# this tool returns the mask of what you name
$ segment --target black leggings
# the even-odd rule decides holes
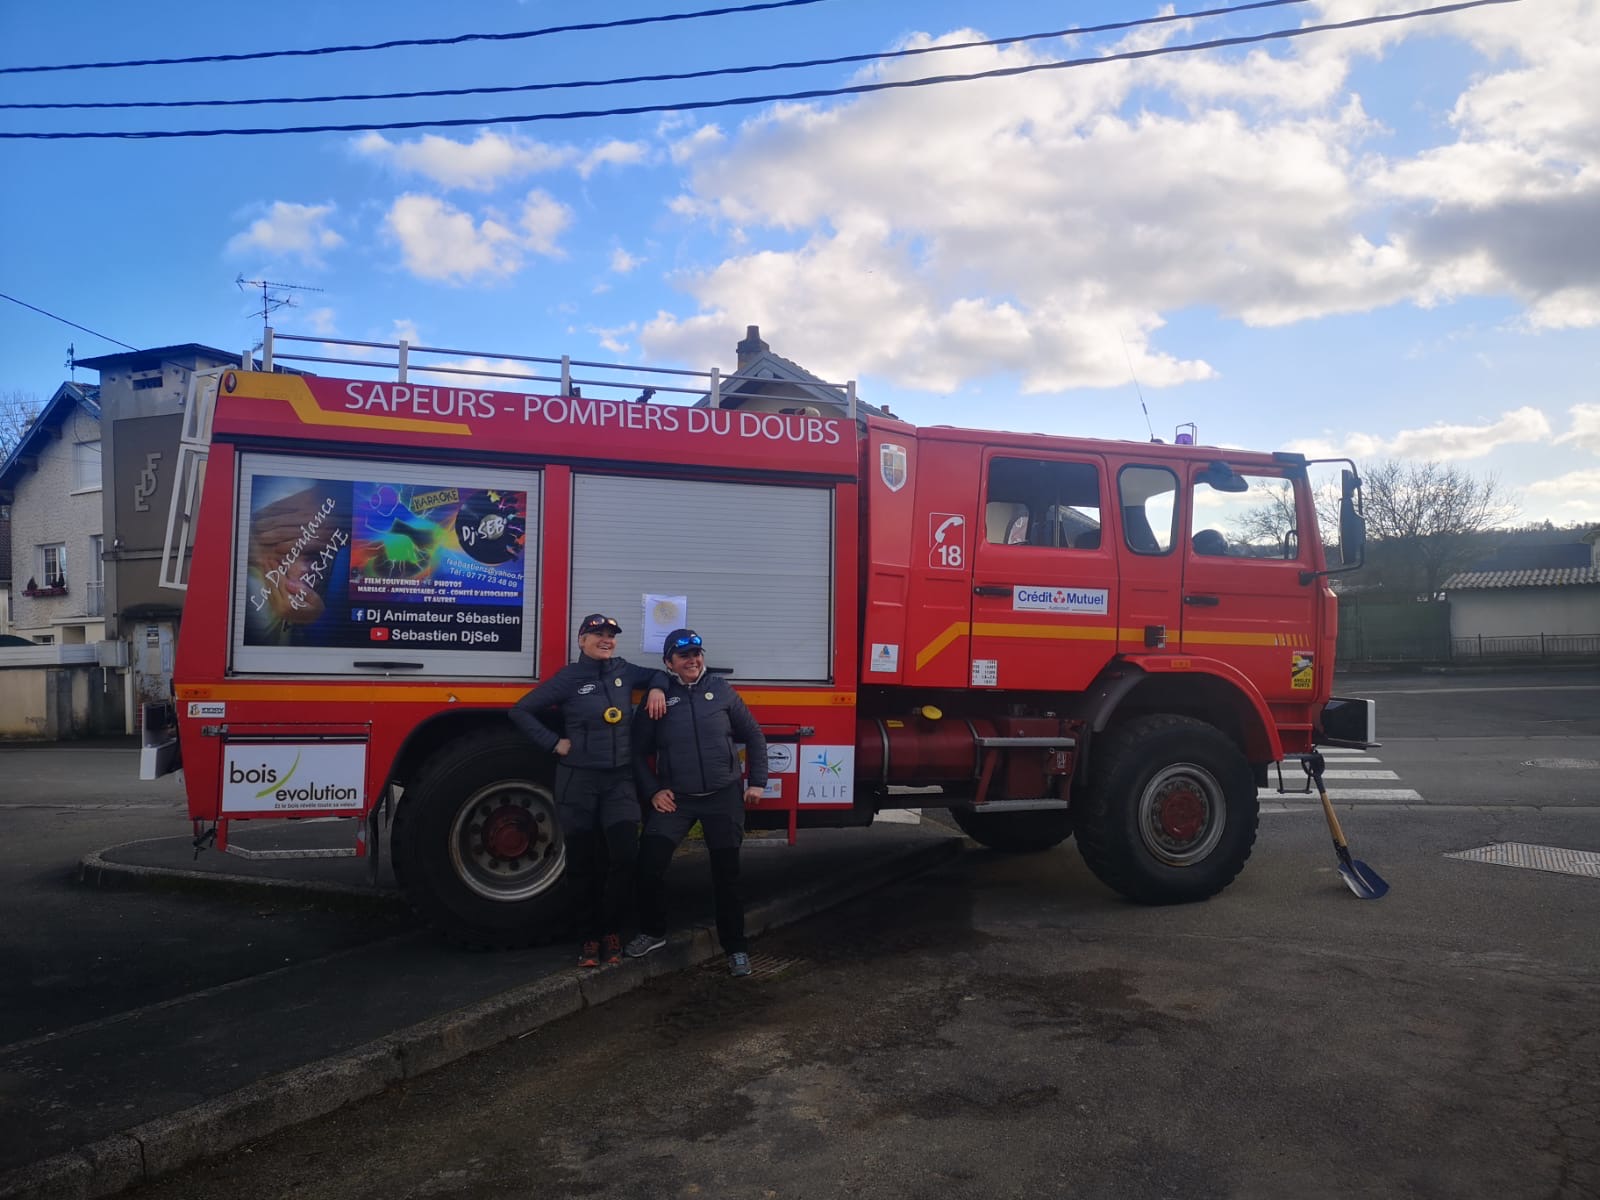
[[[638,826],[631,822],[618,822],[604,827],[603,836],[592,830],[574,832],[566,834],[567,870],[578,906],[579,929],[584,940],[599,940],[604,934],[619,933],[624,924],[639,846]]]
[[[745,917],[740,884],[739,847],[708,850],[713,886],[716,921],[719,939],[725,953],[746,951]],[[666,935],[666,923],[664,878],[676,847],[672,839],[647,834],[641,840],[637,871],[637,894],[639,926],[642,932],[658,937]]]

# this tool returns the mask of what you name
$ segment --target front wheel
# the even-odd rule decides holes
[[[1206,899],[1225,888],[1241,871],[1253,848],[1259,819],[1256,783],[1250,766],[1237,746],[1221,730],[1196,719],[1172,714],[1139,717],[1109,732],[1097,749],[1088,789],[1073,807],[1079,848],[1087,865],[1103,883],[1137,903],[1172,904]]]
[[[391,850],[395,873],[412,908],[454,942],[482,948],[510,948],[548,940],[562,931],[569,908],[565,875],[565,847],[551,789],[533,778],[536,751],[516,733],[483,732],[468,737],[431,758],[401,800],[392,831]]]

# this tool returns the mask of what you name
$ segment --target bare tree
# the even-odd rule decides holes
[[[1268,484],[1260,493],[1260,501],[1233,521],[1230,530],[1236,542],[1258,548],[1270,548],[1270,553],[1276,554],[1290,530],[1297,531],[1304,545],[1306,533],[1300,529],[1293,482],[1285,479]],[[1338,530],[1339,492],[1335,485],[1329,484],[1315,490],[1313,499],[1319,530]],[[1252,495],[1259,491],[1252,485]]]
[[[5,460],[20,441],[43,407],[37,396],[19,389],[12,389],[0,394],[0,460]]]
[[[1438,462],[1406,463],[1389,460],[1367,470],[1364,476],[1365,514],[1375,562],[1387,587],[1420,597],[1433,598],[1449,575],[1466,567],[1484,551],[1484,533],[1515,518],[1516,507],[1493,474],[1480,477]]]

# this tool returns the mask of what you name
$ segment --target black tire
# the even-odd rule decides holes
[[[396,877],[415,912],[455,943],[474,948],[512,948],[545,942],[565,931],[571,910],[565,867],[565,847],[550,787],[537,780],[538,754],[521,736],[509,731],[474,733],[431,757],[401,798],[391,832],[391,854]]]
[[[1073,805],[1079,850],[1092,872],[1106,885],[1136,903],[1159,905],[1207,900],[1234,881],[1248,859],[1256,837],[1259,815],[1255,777],[1240,749],[1221,730],[1196,719],[1172,714],[1138,717],[1108,732],[1096,746],[1089,786]]]
[[[1030,853],[1048,850],[1070,837],[1073,831],[1072,813],[1066,809],[987,813],[970,805],[950,808],[951,816],[967,836],[989,848],[1010,853]]]

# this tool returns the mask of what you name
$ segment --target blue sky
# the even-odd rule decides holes
[[[1520,520],[1600,520],[1600,0],[1523,0],[1473,11],[1227,49],[804,102],[450,129],[135,141],[0,141],[0,291],[136,347],[195,341],[231,349],[260,339],[238,276],[319,287],[273,319],[282,332],[690,367],[728,369],[745,326],[758,323],[773,350],[916,421],[1125,438],[1148,438],[1140,392],[1158,437],[1191,420],[1207,443],[1449,462],[1499,479]],[[0,98],[10,103],[296,96],[569,81],[859,54],[1032,33],[1175,11],[1123,1],[827,0],[786,9],[531,39],[220,64],[0,75]],[[454,119],[682,102],[1028,65],[1410,10],[1423,0],[1316,0],[1222,18],[865,63],[690,81],[486,96],[238,108],[0,111],[0,131],[193,128]],[[169,2],[0,7],[0,67],[196,55],[519,30],[712,6],[637,0],[600,7],[563,0],[362,6],[283,0],[269,10]],[[61,380],[68,342],[85,358],[118,346],[0,300],[0,388],[47,396]]]

